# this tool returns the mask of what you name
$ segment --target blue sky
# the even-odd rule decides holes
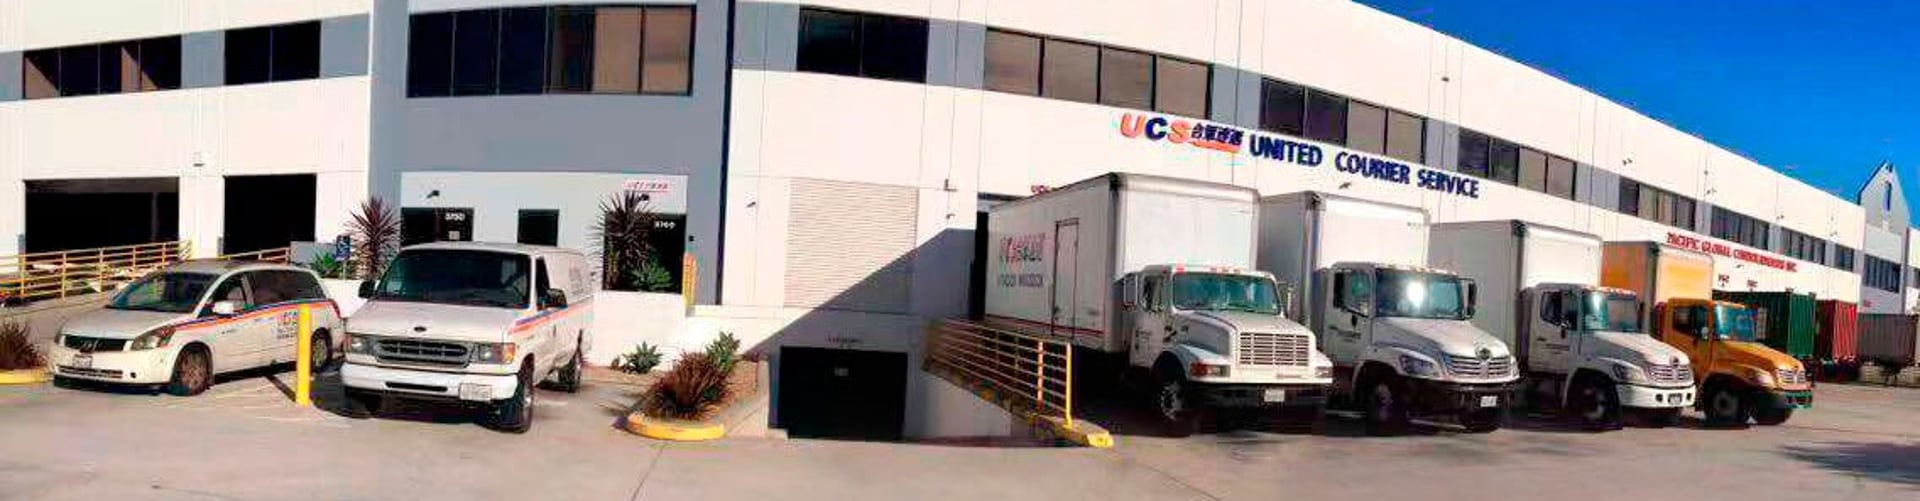
[[[1359,0],[1378,9],[1440,31],[1527,64],[1849,200],[1880,161],[1894,162],[1909,194],[1920,192],[1920,56],[1920,2],[1905,0],[1792,1],[1788,0],[1610,0],[1606,1],[1534,0]]]

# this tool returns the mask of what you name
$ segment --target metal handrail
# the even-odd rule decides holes
[[[290,247],[283,247],[281,248],[267,249],[219,256],[219,259],[239,260],[265,262],[272,263],[287,263],[291,251]]]
[[[991,390],[1014,404],[1048,417],[1057,417],[1069,430],[1073,426],[1072,383],[1072,346],[1069,340],[1040,333],[1023,332],[960,320],[944,320],[932,325],[926,351],[926,365],[932,370],[940,370]]]
[[[32,300],[106,291],[122,283],[134,280],[148,272],[183,260],[191,253],[188,242],[173,241],[155,243],[32,253],[0,257],[0,296]]]

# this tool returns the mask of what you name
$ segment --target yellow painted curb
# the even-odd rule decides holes
[[[0,371],[0,385],[13,385],[42,383],[51,380],[51,373],[45,369],[22,369],[24,370],[4,371]]]
[[[725,436],[725,425],[716,423],[700,423],[670,420],[663,420],[646,417],[636,411],[627,415],[626,426],[628,431],[650,438],[677,441],[704,441],[717,439]]]

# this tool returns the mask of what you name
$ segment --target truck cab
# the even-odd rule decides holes
[[[1813,397],[1807,371],[1799,361],[1758,341],[1755,336],[1753,310],[1737,303],[1694,298],[1672,298],[1658,308],[1654,315],[1660,340],[1687,354],[1702,395],[1697,404],[1711,424],[1744,425],[1748,419],[1763,425],[1777,425],[1789,419],[1794,409],[1811,408]]]
[[[1315,346],[1313,334],[1303,326],[1285,318],[1281,311],[1288,295],[1269,273],[1234,268],[1179,265],[1150,265],[1123,278],[1124,295],[1120,306],[1123,329],[1129,333],[1129,367],[1148,370],[1155,382],[1154,401],[1166,420],[1192,419],[1190,408],[1203,407],[1234,409],[1285,408],[1316,416],[1326,399],[1325,387],[1331,383],[1332,364]]]
[[[1645,412],[1651,423],[1670,425],[1677,421],[1681,410],[1694,403],[1695,394],[1690,355],[1649,335],[1641,323],[1643,303],[1636,293],[1623,289],[1571,283],[1545,283],[1524,290],[1522,300],[1522,339],[1527,380],[1522,396],[1549,399],[1592,428],[1618,426],[1625,408]]]
[[[1468,322],[1474,316],[1475,283],[1447,271],[1424,267],[1361,262],[1341,262],[1319,271],[1316,282],[1327,289],[1314,296],[1322,348],[1337,367],[1336,387],[1364,411],[1368,429],[1375,433],[1393,433],[1406,429],[1413,415],[1442,415],[1454,418],[1470,432],[1486,432],[1498,429],[1504,419],[1510,395],[1519,376],[1514,357],[1506,344]]]

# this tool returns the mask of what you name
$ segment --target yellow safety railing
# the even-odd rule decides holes
[[[151,271],[180,261],[191,253],[187,242],[175,241],[133,245],[0,256],[0,296],[30,300],[57,298],[104,291],[133,280]]]
[[[1072,344],[1065,339],[961,320],[945,320],[935,324],[931,330],[926,351],[926,366],[931,371],[957,377],[991,400],[999,400],[1011,410],[1032,412],[1040,417],[1056,419],[1059,425],[1071,430],[1074,425],[1072,397]]]
[[[219,256],[219,259],[253,261],[273,263],[287,263],[291,249],[287,247],[282,248],[268,249]]]

